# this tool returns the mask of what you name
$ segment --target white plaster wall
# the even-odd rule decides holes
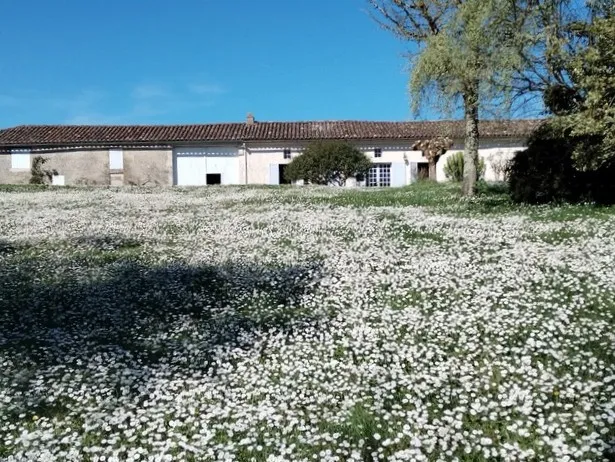
[[[427,162],[420,151],[416,151],[409,149],[413,142],[408,142],[406,146],[390,146],[383,144],[371,146],[358,146],[361,151],[374,163],[404,163],[405,167],[405,180],[406,184],[411,184],[411,173],[410,164],[413,163]],[[381,157],[375,157],[374,150],[379,147],[382,151]]]
[[[292,159],[301,154],[305,146],[291,146],[269,147],[262,145],[249,147],[248,162],[248,184],[270,184],[270,164],[289,164]],[[404,153],[408,163],[425,161],[420,151],[413,151],[403,146],[398,146],[399,142],[394,146],[389,146],[386,144],[370,144],[365,143],[356,145],[373,163],[399,163],[404,162]],[[283,152],[285,148],[291,148],[291,159],[284,159]],[[382,149],[382,156],[377,158],[373,155],[376,147]],[[410,170],[408,165],[406,165],[406,181],[410,182]]]
[[[486,170],[485,173],[485,180],[490,181],[505,181],[504,173],[501,171],[501,167],[505,167],[506,164],[513,156],[517,152],[526,148],[520,147],[512,148],[506,147],[504,148],[494,148],[480,149],[479,154],[485,161]]]
[[[486,171],[485,172],[485,180],[490,181],[504,181],[503,177],[498,177],[494,169],[494,163],[505,162],[513,157],[516,151],[525,150],[525,140],[516,138],[518,139],[493,139],[481,140],[479,148],[479,156],[485,160]],[[464,151],[464,144],[462,140],[455,140],[453,147],[447,151],[447,153],[439,159],[436,170],[437,181],[447,181],[444,171],[444,166],[447,160],[452,154]]]
[[[291,148],[291,159],[284,159],[283,152],[285,148],[290,148],[285,146],[266,148],[261,146],[248,149],[247,169],[248,175],[248,184],[270,184],[270,164],[289,164],[293,158],[300,154],[300,148]]]
[[[286,164],[301,153],[305,146],[299,144],[271,146],[261,143],[261,144],[249,146],[247,160],[248,184],[270,184],[270,164]],[[420,151],[410,149],[415,140],[408,140],[402,141],[394,140],[381,142],[367,141],[354,143],[356,147],[362,151],[373,163],[406,163],[406,182],[408,185],[411,181],[410,163],[427,163]],[[486,180],[491,181],[497,181],[491,160],[510,159],[516,151],[524,149],[524,139],[505,139],[487,139],[480,142],[479,155],[485,159],[486,165]],[[453,147],[440,159],[437,165],[437,181],[447,181],[444,172],[444,165],[448,157],[453,153],[463,151],[464,147],[463,140],[455,140]],[[240,184],[245,182],[245,174],[243,150],[239,150],[239,169],[241,173],[239,177]],[[284,159],[282,151],[286,148],[291,148],[291,159]],[[379,147],[382,151],[381,157],[376,158],[373,151]]]

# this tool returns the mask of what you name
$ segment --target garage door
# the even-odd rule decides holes
[[[239,179],[239,166],[238,149],[230,147],[209,147],[205,148],[178,148],[174,151],[175,163],[175,184],[180,185],[192,185],[196,186],[208,184],[208,179],[210,184],[237,184]]]
[[[206,185],[205,156],[200,156],[178,155],[176,161],[177,178],[176,185]]]

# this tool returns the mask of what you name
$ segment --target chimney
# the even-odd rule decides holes
[[[254,125],[255,123],[255,119],[253,114],[252,113],[248,113],[246,120],[246,124],[249,125]]]

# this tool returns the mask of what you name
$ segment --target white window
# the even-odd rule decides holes
[[[11,169],[30,169],[31,167],[30,156],[30,152],[11,152]]]
[[[110,170],[123,170],[123,149],[109,149],[109,166]]]
[[[366,186],[371,187],[387,187],[391,186],[391,163],[380,163],[378,164],[373,164],[373,165],[368,172],[367,177]]]
[[[381,157],[382,157],[382,149],[380,148],[375,148],[374,151],[374,157],[378,158]]]
[[[283,154],[283,158],[286,159],[291,159],[291,150],[289,149],[284,149]]]

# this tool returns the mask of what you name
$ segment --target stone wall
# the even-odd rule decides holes
[[[173,163],[172,150],[134,150],[124,149],[123,172],[125,185],[151,186],[158,185],[173,185]]]
[[[45,169],[56,170],[58,174],[64,176],[66,185],[110,185],[114,186],[127,185],[173,185],[173,175],[172,150],[123,150],[123,169],[109,171],[109,151],[105,149],[96,150],[63,151],[40,153],[32,153],[30,157],[31,161],[39,155],[49,160],[44,165]],[[0,154],[0,184],[21,184],[28,183],[31,176],[30,169],[11,169],[11,154]]]
[[[34,152],[30,154],[30,163],[37,156],[41,156],[49,160],[44,165],[45,170],[56,170],[58,174],[65,176],[65,185],[109,185],[109,177],[108,150],[92,150],[82,151],[67,151],[39,153]],[[7,184],[21,184],[28,183],[31,177],[30,169],[11,169],[11,154],[6,154],[0,154],[0,183]]]
[[[6,153],[0,153],[0,184],[21,184],[28,183],[31,176],[29,169],[11,169],[11,154]]]
[[[70,151],[54,152],[42,154],[49,161],[43,165],[45,169],[56,170],[58,174],[64,176],[66,185],[110,185],[109,172],[109,159],[107,150],[89,150],[87,151]],[[34,158],[37,154],[32,152],[31,157]]]

